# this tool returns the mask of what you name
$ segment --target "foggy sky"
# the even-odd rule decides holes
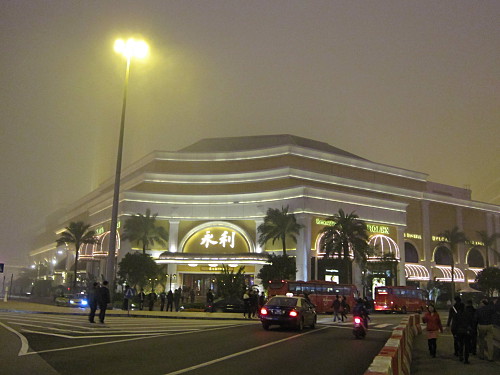
[[[12,265],[24,265],[37,232],[46,225],[47,216],[88,193],[114,174],[122,100],[125,63],[112,49],[115,38],[141,35],[150,43],[151,55],[147,61],[132,63],[126,118],[124,167],[154,150],[176,151],[202,138],[286,133],[322,141],[375,162],[430,174],[431,181],[472,189],[474,200],[500,204],[500,100],[499,89],[500,65],[500,1],[294,1],[290,0],[234,1],[5,1],[0,1],[0,125],[1,219],[0,261]]]

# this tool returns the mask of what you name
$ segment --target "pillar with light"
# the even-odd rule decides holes
[[[143,58],[147,56],[149,49],[147,43],[141,40],[136,40],[131,38],[126,41],[120,39],[115,42],[114,48],[116,52],[122,55],[126,58],[126,68],[123,99],[117,157],[113,198],[109,244],[109,248],[106,267],[106,277],[110,284],[111,288],[111,292],[114,292],[115,276],[116,249],[117,239],[118,210],[120,189],[121,171],[124,131],[126,107],[128,84],[130,72],[131,58]]]

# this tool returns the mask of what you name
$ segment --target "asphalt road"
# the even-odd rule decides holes
[[[320,316],[319,323],[316,329],[306,329],[301,332],[274,327],[269,331],[264,331],[258,321],[230,320],[163,319],[124,317],[107,317],[105,325],[87,323],[85,316],[76,316],[3,312],[0,316],[0,374],[6,375],[99,374],[167,375],[182,374],[197,375],[254,374],[335,374],[362,375],[386,341],[395,325],[399,323],[401,316],[374,315],[368,335],[364,340],[354,340],[350,323],[341,324],[331,323],[331,316]]]

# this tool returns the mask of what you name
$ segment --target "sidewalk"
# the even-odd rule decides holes
[[[200,319],[223,320],[248,320],[243,317],[243,314],[237,313],[220,313],[198,312],[184,311],[174,312],[138,310],[132,310],[128,312],[120,309],[106,310],[106,316],[135,317],[165,318],[182,319]],[[89,308],[82,308],[64,307],[46,304],[36,303],[11,299],[6,302],[0,299],[0,312],[15,312],[46,313],[68,315],[80,315],[84,316],[89,314]],[[257,318],[251,320],[257,321]]]
[[[429,375],[433,374],[446,375],[473,374],[479,374],[483,375],[496,374],[500,374],[500,363],[498,360],[494,362],[490,362],[486,360],[481,360],[476,356],[469,356],[470,365],[466,365],[453,355],[453,337],[449,331],[440,335],[437,341],[437,354],[436,358],[432,358],[429,354],[427,343],[427,338],[425,328],[423,328],[422,334],[416,336],[412,352],[411,371],[409,372],[413,375]]]

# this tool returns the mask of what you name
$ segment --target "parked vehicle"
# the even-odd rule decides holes
[[[215,301],[212,305],[207,305],[206,310],[212,312],[223,312],[244,313],[245,309],[243,300],[236,297],[232,297],[225,299],[219,299]]]
[[[294,328],[300,331],[306,326],[310,326],[311,328],[315,328],[317,320],[317,314],[313,304],[309,302],[303,297],[281,295],[270,298],[266,304],[260,309],[260,318],[262,325],[265,330],[269,330],[270,326],[273,325],[286,326]]]
[[[270,282],[268,289],[268,296],[283,295],[291,293],[295,296],[306,296],[315,307],[317,313],[333,313],[332,303],[337,295],[346,297],[347,303],[350,307],[354,306],[355,302],[359,297],[358,291],[355,285],[347,284],[338,284],[334,282],[324,281],[296,281],[283,280]]]
[[[69,294],[71,295],[66,295],[60,296],[55,298],[55,304],[58,306],[78,307],[82,307],[84,308],[88,306],[88,302],[87,297],[85,294]]]
[[[415,287],[405,286],[381,286],[375,288],[375,296],[374,305],[375,311],[398,312],[405,313],[409,311],[414,311],[420,313],[424,311],[428,303],[428,295],[427,291]]]

